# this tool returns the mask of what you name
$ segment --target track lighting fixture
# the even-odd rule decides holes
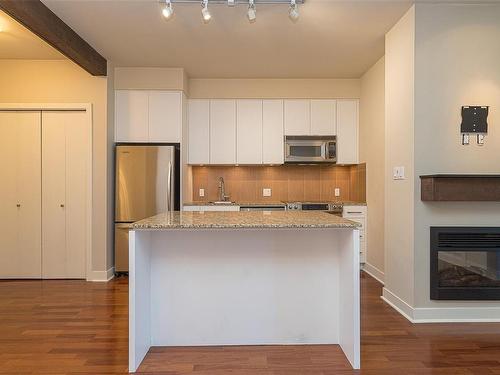
[[[171,0],[165,0],[165,4],[163,8],[162,9],[162,14],[166,19],[170,19],[172,17],[173,13],[173,9],[172,5]]]
[[[296,22],[297,21],[299,17],[299,13],[298,6],[296,2],[296,0],[291,0],[290,4],[289,13],[289,18],[294,22]]]
[[[202,14],[203,20],[206,24],[207,23],[211,20],[211,16],[210,12],[208,8],[208,0],[202,0]]]
[[[256,8],[254,0],[249,0],[249,4],[247,14],[248,19],[250,23],[252,23],[256,21]]]
[[[201,4],[202,9],[201,11],[203,23],[209,23],[212,17],[208,4],[210,2],[210,6],[225,4],[229,7],[236,7],[242,5],[247,5],[247,11],[246,15],[249,22],[252,23],[256,22],[257,14],[257,5],[264,4],[268,4],[288,6],[288,15],[291,21],[297,22],[299,18],[299,8],[306,0],[157,0],[160,5],[162,14],[165,19],[171,19],[174,14],[174,3],[189,4]]]

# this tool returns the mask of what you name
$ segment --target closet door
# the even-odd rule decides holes
[[[0,172],[1,178],[0,189],[0,278],[41,278],[41,211],[40,142],[40,112],[0,112]]]
[[[87,237],[87,204],[89,169],[89,133],[86,112],[43,112],[42,117],[42,218],[43,225],[42,240],[42,278],[85,278]]]

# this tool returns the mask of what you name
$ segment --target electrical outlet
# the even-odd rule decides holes
[[[335,197],[339,197],[340,195],[340,188],[336,188],[335,187],[334,192]]]
[[[266,197],[271,197],[272,193],[272,192],[271,188],[264,188],[263,191],[263,196]]]
[[[393,167],[393,180],[404,180],[405,178],[405,170],[404,166]]]
[[[199,191],[199,195],[200,197],[204,197],[205,195],[205,190],[202,188],[200,188]]]

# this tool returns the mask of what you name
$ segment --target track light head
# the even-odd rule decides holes
[[[202,13],[203,21],[206,23],[210,22],[211,18],[211,16],[210,12],[208,8],[208,0],[203,0],[202,3]]]
[[[165,4],[162,9],[162,14],[164,17],[164,18],[168,20],[169,19],[173,16],[173,9],[172,5],[171,0],[165,0]]]
[[[299,13],[298,6],[296,2],[296,0],[291,0],[290,4],[289,13],[289,17],[293,22],[297,22],[299,18]]]
[[[231,7],[235,6],[235,0],[227,0],[227,5]]]
[[[255,0],[249,0],[249,5],[247,13],[247,17],[250,23],[252,23],[256,21],[257,14],[256,13],[256,7],[254,1]]]

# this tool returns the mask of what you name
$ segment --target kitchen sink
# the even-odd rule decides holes
[[[214,202],[209,202],[210,204],[217,205],[232,205],[236,203],[233,201],[212,201]]]

